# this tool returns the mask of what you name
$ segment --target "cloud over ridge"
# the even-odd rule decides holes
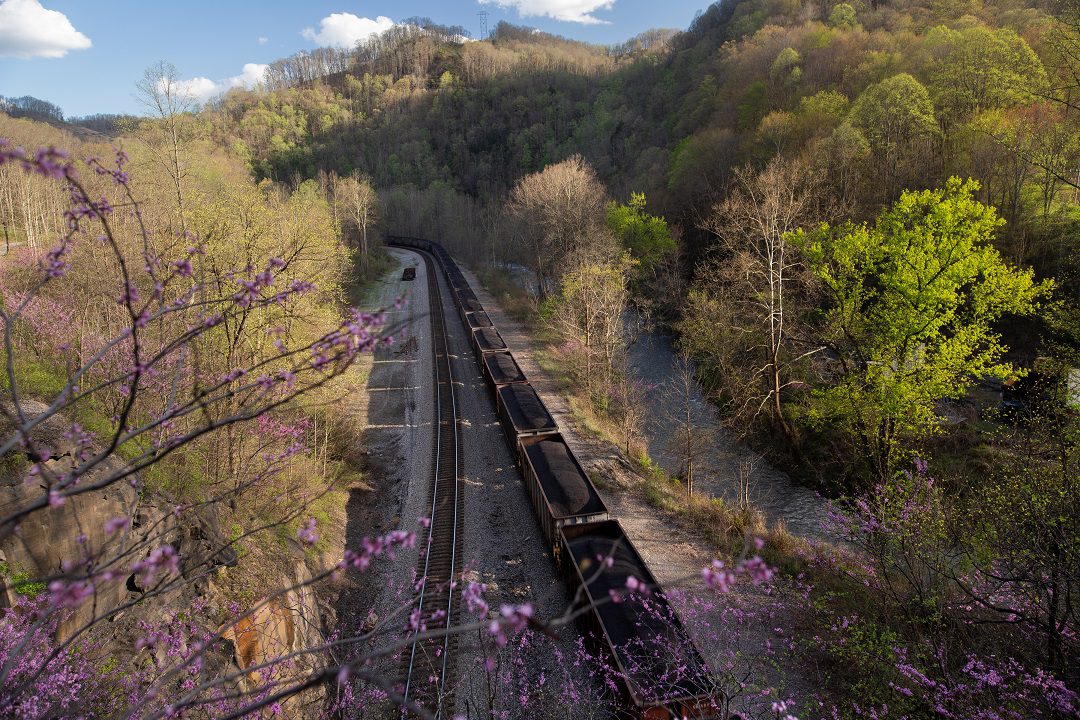
[[[309,27],[300,32],[303,37],[321,46],[344,48],[354,47],[356,43],[369,37],[389,29],[395,24],[389,17],[379,16],[374,20],[366,17],[362,18],[350,13],[334,13],[320,20],[320,29],[316,31]]]
[[[63,58],[69,51],[91,48],[92,42],[88,37],[75,29],[64,13],[44,8],[38,0],[4,0],[0,5],[0,57],[11,57],[25,59],[36,57],[53,58]]]
[[[267,65],[255,63],[245,63],[243,67],[241,73],[217,82],[205,77],[198,77],[175,81],[175,89],[194,102],[203,103],[215,96],[237,87],[252,89],[262,82]]]

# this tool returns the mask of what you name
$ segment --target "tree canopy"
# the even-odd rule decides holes
[[[992,245],[995,233],[1003,223],[994,209],[973,199],[979,183],[950,178],[943,189],[903,193],[899,200],[879,215],[873,224],[823,225],[808,234],[800,230],[793,238],[805,251],[808,263],[821,282],[824,304],[819,320],[835,382],[815,390],[811,414],[817,423],[835,423],[850,432],[880,478],[889,478],[904,455],[900,449],[935,432],[943,422],[936,405],[941,399],[961,397],[979,378],[1009,378],[1019,369],[1004,359],[1006,349],[994,325],[1002,316],[1032,314],[1053,287],[1051,281],[1037,283],[1032,272],[1009,267]]]

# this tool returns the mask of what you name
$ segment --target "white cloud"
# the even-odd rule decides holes
[[[378,33],[386,31],[394,25],[394,21],[387,17],[380,16],[373,20],[369,18],[362,18],[350,13],[334,13],[320,20],[320,29],[317,33],[313,28],[306,28],[300,32],[302,36],[320,46],[331,46],[341,48],[351,48],[358,42]]]
[[[219,85],[209,78],[203,77],[198,77],[186,80],[179,80],[175,82],[174,87],[178,93],[192,100],[200,103],[204,102],[219,92]]]
[[[240,74],[217,82],[205,77],[200,77],[184,80],[180,80],[175,83],[176,90],[194,102],[202,103],[233,88],[241,87],[251,89],[255,87],[262,82],[267,65],[254,63],[245,63]]]
[[[264,45],[268,43],[270,39],[264,36],[259,36],[256,42],[260,45]]]
[[[243,87],[249,89],[253,88],[263,81],[264,74],[268,66],[266,64],[250,63],[246,63],[243,67],[241,74],[231,77],[226,81],[230,87]]]
[[[64,57],[69,51],[90,48],[92,44],[89,38],[75,29],[64,13],[45,9],[38,0],[1,0],[0,5],[0,57],[12,57],[26,59],[35,57],[56,58]]]
[[[585,24],[607,24],[609,22],[598,18],[591,14],[598,10],[611,10],[616,0],[478,0],[482,4],[493,4],[505,9],[515,8],[520,16],[531,16],[538,17],[545,16],[561,21]]]

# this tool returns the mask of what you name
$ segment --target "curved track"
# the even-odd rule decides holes
[[[445,716],[444,708],[452,708],[452,663],[449,658],[455,650],[456,638],[447,632],[455,619],[456,611],[453,594],[459,575],[463,535],[460,531],[463,515],[462,460],[454,382],[448,346],[444,311],[436,267],[430,254],[409,248],[424,258],[428,285],[435,378],[434,399],[435,413],[430,513],[430,521],[426,543],[422,549],[417,570],[419,587],[416,602],[415,629],[404,659],[403,717],[409,704],[420,705],[437,717]],[[428,633],[436,633],[438,637],[423,637]]]

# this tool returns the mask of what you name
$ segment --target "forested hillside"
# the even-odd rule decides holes
[[[385,229],[439,240],[480,266],[514,259],[539,277],[540,315],[559,343],[558,362],[631,450],[643,390],[627,377],[620,313],[629,305],[669,324],[728,423],[794,472],[831,493],[860,496],[842,532],[869,557],[873,602],[899,609],[897,622],[879,619],[847,661],[876,668],[859,677],[870,703],[913,709],[933,695],[945,704],[981,706],[967,690],[937,690],[937,682],[960,683],[1015,638],[1010,629],[969,636],[946,629],[1026,617],[1040,641],[1015,655],[1075,678],[1075,609],[1058,604],[1077,588],[1076,427],[1069,406],[1076,391],[1080,194],[1080,20],[1075,3],[957,2],[806,3],[783,0],[748,0],[712,4],[683,33],[653,33],[618,48],[593,47],[501,24],[484,42],[459,42],[446,33],[408,32],[356,51],[347,68],[268,92],[229,94],[203,115],[215,136],[245,158],[256,175],[286,181],[364,174],[379,188]],[[902,636],[912,654],[942,660],[931,680],[899,670],[905,690],[884,690],[882,682],[900,656],[871,648]],[[701,440],[686,428],[684,484]],[[955,641],[971,659],[967,666],[942,654]],[[1001,700],[1016,710],[1028,701]]]
[[[520,178],[578,154],[595,170],[608,196],[623,200],[643,192],[648,211],[667,220],[680,245],[636,292],[655,316],[679,323],[721,401],[757,408],[758,382],[737,366],[743,352],[695,325],[694,311],[724,312],[715,303],[732,288],[706,260],[723,263],[731,247],[731,218],[745,210],[741,226],[765,220],[736,201],[784,186],[787,217],[769,219],[773,241],[803,225],[871,220],[907,190],[939,189],[952,176],[976,180],[965,192],[997,212],[992,244],[1006,261],[1057,281],[1058,295],[1071,296],[1077,261],[1078,138],[1075,6],[1054,4],[910,2],[820,5],[755,0],[712,4],[684,33],[651,32],[615,48],[592,46],[502,24],[483,42],[464,42],[458,30],[419,22],[328,58],[303,54],[278,62],[268,74],[272,92],[231,92],[202,114],[209,133],[247,162],[255,176],[290,182],[356,173],[370,177],[382,196],[384,228],[433,238],[474,259],[522,258],[528,243],[503,206]],[[1028,368],[1044,353],[1036,338],[1059,343],[1070,331],[1059,324],[1048,336],[1045,318],[1000,323],[1009,312],[987,318],[993,330],[1012,340],[1010,360]],[[824,369],[811,350],[827,340],[803,336],[773,350],[775,366],[790,349],[792,359],[772,388],[814,386]],[[804,312],[817,289],[799,296],[792,289],[792,328],[812,321]],[[797,401],[792,408],[811,434],[838,418],[809,420],[817,411]],[[768,426],[790,428],[780,395],[765,388],[774,407]],[[802,443],[789,428],[783,432],[798,458]],[[797,273],[783,279],[808,289]],[[756,175],[775,161],[770,177]]]
[[[807,151],[830,180],[836,198],[866,217],[905,188],[933,187],[952,174],[976,177],[982,182],[981,198],[997,205],[1009,223],[1010,250],[1019,262],[1055,253],[1044,226],[1077,183],[1068,115],[1071,59],[1068,28],[1052,18],[1053,9],[1006,3],[892,3],[856,8],[845,3],[832,7],[756,2],[717,3],[704,11],[686,33],[658,33],[616,49],[588,46],[501,24],[487,42],[446,42],[446,34],[406,33],[357,52],[350,69],[266,93],[234,92],[214,105],[211,122],[260,175],[284,181],[325,171],[369,173],[380,188],[411,187],[441,198],[458,192],[482,203],[494,202],[521,176],[576,153],[584,155],[617,196],[644,190],[652,207],[693,234],[710,203],[722,195],[734,167]],[[281,70],[281,78],[318,75]]]

